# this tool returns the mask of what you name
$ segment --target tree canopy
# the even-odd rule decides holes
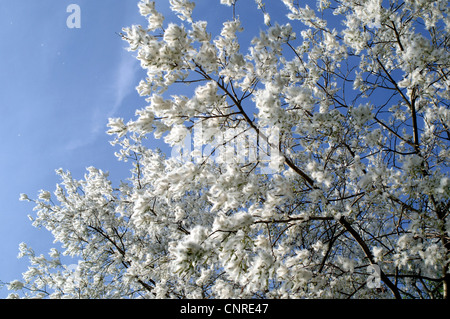
[[[194,1],[170,0],[170,7],[178,20],[167,21],[153,1],[141,0],[137,7],[148,23],[124,28],[121,35],[147,74],[136,88],[149,104],[136,112],[135,119],[110,118],[111,143],[120,149],[116,158],[133,164],[129,179],[115,186],[101,169],[90,167],[83,179],[75,179],[69,171],[58,170],[61,180],[53,194],[42,190],[36,200],[22,194],[21,199],[35,202],[33,225],[48,229],[64,249],[52,249],[49,255],[38,255],[24,243],[19,254],[30,258],[30,267],[21,280],[10,283],[11,297],[76,298],[449,298],[450,202],[449,18],[447,1],[320,0],[309,5],[291,0],[283,0],[287,14],[278,19],[261,0],[254,1],[263,23],[258,34],[247,34],[242,22],[248,12],[239,12],[240,0],[219,0],[230,9],[218,33],[212,34],[207,22],[223,15],[196,17]],[[151,136],[165,140],[173,149],[172,155],[153,149],[147,139]],[[74,268],[61,262],[62,253],[80,260]]]

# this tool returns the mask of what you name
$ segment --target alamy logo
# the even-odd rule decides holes
[[[69,264],[66,269],[70,272],[73,279],[73,283],[76,285],[78,285],[79,284],[81,280],[81,276],[80,269],[78,264]]]
[[[261,174],[272,174],[280,171],[282,164],[282,158],[280,154],[278,146],[280,133],[278,128],[271,128],[261,129],[259,134],[252,129],[230,128],[220,134],[212,136],[208,133],[208,129],[203,127],[201,122],[197,122],[194,126],[192,130],[188,132],[181,144],[173,147],[171,152],[171,156],[181,162],[188,161],[193,161],[197,163],[201,163],[207,159],[212,160],[218,163],[227,163],[244,164],[257,163],[257,171]],[[209,140],[207,144],[203,144],[205,140]]]
[[[67,18],[66,23],[67,27],[72,29],[73,28],[81,28],[81,10],[79,5],[75,4],[71,4],[67,7],[66,12],[71,13]]]
[[[367,268],[368,273],[370,274],[367,280],[367,287],[372,289],[375,288],[380,288],[381,286],[381,272],[380,267],[376,264],[371,264],[373,265],[369,265]]]

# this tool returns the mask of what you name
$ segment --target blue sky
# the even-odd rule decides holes
[[[47,253],[53,239],[47,231],[35,229],[26,216],[32,212],[33,204],[17,201],[21,192],[35,198],[40,188],[53,192],[58,179],[54,170],[61,167],[72,171],[76,178],[81,178],[89,165],[110,171],[112,179],[119,180],[127,177],[128,167],[114,158],[114,149],[108,142],[110,137],[105,134],[108,117],[122,116],[126,119],[131,118],[136,110],[145,106],[145,101],[137,94],[135,87],[143,76],[138,62],[130,52],[126,51],[127,43],[117,35],[123,27],[142,22],[135,1],[107,0],[68,0],[0,0],[0,108],[0,139],[2,149],[0,155],[0,233],[3,239],[0,243],[0,280],[7,281],[21,278],[21,273],[27,270],[27,261],[17,259],[19,242],[26,242],[39,253]],[[66,10],[70,3],[77,3],[81,9],[81,29],[69,29],[65,22],[71,13]],[[0,299],[6,296],[7,292],[4,288],[0,293]]]
[[[139,14],[136,0],[0,0],[0,115],[0,139],[2,148],[0,156],[0,233],[3,239],[0,243],[0,281],[6,282],[21,278],[21,273],[27,270],[27,259],[17,259],[18,247],[21,242],[26,242],[39,254],[47,254],[54,238],[46,231],[34,228],[26,215],[32,214],[33,204],[19,201],[19,195],[24,192],[34,199],[41,188],[53,192],[59,180],[55,173],[55,169],[61,168],[70,170],[76,178],[82,178],[86,167],[93,166],[109,172],[114,183],[128,177],[128,167],[123,163],[117,161],[114,155],[115,149],[109,143],[110,137],[105,134],[108,117],[123,117],[126,121],[134,116],[135,110],[145,106],[145,100],[137,94],[135,87],[145,75],[131,52],[126,51],[127,43],[117,35],[123,27],[147,23]],[[214,37],[224,19],[211,19],[216,14],[224,14],[226,19],[232,18],[232,9],[220,5],[220,0],[199,0],[193,17],[207,20]],[[264,18],[255,11],[256,6],[253,0],[238,1],[238,12],[251,37],[257,35]],[[71,13],[66,9],[73,2],[81,7],[81,29],[69,29],[65,21]],[[168,0],[157,0],[157,8],[167,15],[166,24],[174,15],[168,13]],[[281,1],[269,2],[269,13],[272,6],[284,9]],[[6,297],[8,292],[4,287],[0,292],[0,298]],[[154,147],[163,147],[160,142],[154,142]]]

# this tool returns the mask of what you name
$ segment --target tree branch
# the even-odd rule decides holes
[[[372,253],[367,245],[361,237],[343,216],[339,220],[340,224],[349,232],[359,245],[368,259],[371,264],[373,265],[377,264],[374,259],[374,257]],[[398,289],[380,268],[380,276],[382,281],[387,285],[394,295],[395,299],[401,299],[400,293]]]

